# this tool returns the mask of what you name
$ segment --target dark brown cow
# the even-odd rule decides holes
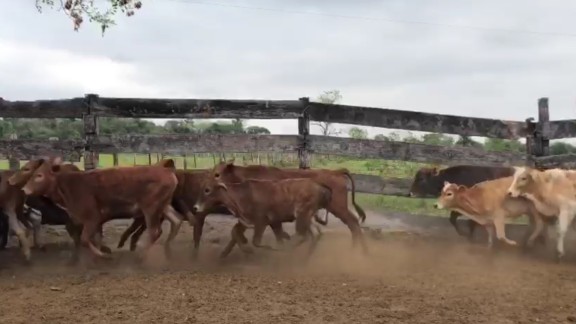
[[[75,243],[76,249],[70,261],[75,262],[77,259],[77,250],[80,244],[80,234],[82,231],[82,226],[75,225],[62,207],[55,204],[49,199],[45,197],[35,196],[31,196],[25,197],[24,193],[20,188],[29,180],[36,169],[46,161],[55,164],[61,164],[60,171],[61,172],[80,171],[80,169],[72,164],[62,164],[62,160],[60,157],[46,158],[30,160],[19,170],[15,171],[11,171],[7,181],[9,185],[14,188],[18,188],[19,194],[13,197],[24,197],[25,203],[28,207],[34,208],[42,213],[42,218],[40,224],[33,224],[38,227],[33,228],[34,238],[35,243],[39,248],[43,248],[43,245],[39,238],[39,233],[41,224],[59,225],[65,225],[67,231]],[[100,248],[103,253],[111,254],[111,249],[101,243]],[[29,216],[24,214],[23,221],[28,221]],[[99,230],[99,239],[102,235],[102,227]],[[131,217],[131,215],[124,215],[124,217]]]
[[[469,187],[481,182],[514,175],[514,168],[510,167],[497,167],[464,165],[458,165],[439,170],[438,168],[422,168],[417,171],[410,189],[409,196],[414,197],[439,197],[445,182],[448,182]],[[451,210],[449,220],[456,230],[459,235],[468,237],[471,240],[476,227],[477,223],[470,219],[468,221],[469,233],[465,233],[459,228],[456,219],[463,214]]]
[[[113,217],[110,207],[121,206],[134,210],[140,210],[144,215],[149,236],[144,248],[145,253],[161,234],[160,224],[164,213],[171,214],[173,210],[170,205],[173,194],[177,186],[177,180],[173,169],[154,166],[144,166],[123,168],[121,167],[81,172],[60,172],[61,165],[49,163],[43,163],[34,173],[22,189],[26,195],[43,196],[50,198],[53,202],[66,208],[74,223],[83,225],[81,240],[82,245],[86,246],[96,257],[107,257],[93,243],[94,235],[102,225]]]
[[[31,253],[31,244],[27,237],[24,228],[22,228],[21,223],[25,225],[30,224],[23,213],[24,203],[26,199],[25,195],[21,189],[24,184],[31,178],[33,171],[43,163],[45,159],[32,160],[27,163],[19,170],[2,171],[0,183],[0,207],[7,216],[10,229],[17,235],[26,261],[30,261]],[[36,245],[41,249],[43,245],[38,239],[39,227],[33,227],[33,231]],[[70,164],[62,165],[63,170],[78,170],[77,166]],[[61,159],[56,158],[49,161],[61,163]]]
[[[352,198],[352,203],[363,223],[366,216],[361,207],[356,204],[355,199],[355,184],[347,169],[330,170],[322,169],[281,169],[276,167],[255,165],[247,166],[235,166],[231,160],[230,162],[221,162],[212,169],[212,177],[216,180],[227,184],[241,182],[248,179],[263,180],[279,180],[288,179],[307,178],[311,179],[319,184],[329,187],[332,193],[332,198],[326,210],[340,219],[343,223],[347,225],[352,234],[354,247],[360,243],[364,253],[367,253],[367,247],[358,219],[348,208],[348,198],[347,181],[349,180],[351,184]]]
[[[321,184],[311,179],[302,178],[298,179],[286,179],[277,181],[257,180],[247,180],[237,183],[224,184],[218,181],[208,181],[203,191],[193,208],[193,212],[202,212],[221,204],[225,206],[239,218],[244,217],[255,225],[252,242],[253,246],[260,248],[272,248],[261,244],[263,234],[265,229],[268,225],[296,221],[296,232],[303,238],[297,245],[314,236],[311,231],[312,219],[319,209],[327,208],[332,200],[332,193],[330,187]],[[222,253],[221,257],[227,256],[236,244],[246,253],[253,252],[248,248],[244,232],[246,228],[242,223],[238,222],[233,228],[231,234],[232,238]],[[317,240],[313,240],[308,255],[311,254]]]
[[[208,170],[176,170],[175,173],[178,180],[178,186],[173,197],[172,204],[178,213],[183,214],[188,214],[188,220],[190,220],[190,211],[202,193],[202,186],[209,178],[210,174]],[[199,245],[206,216],[214,213],[227,214],[232,215],[228,209],[222,206],[215,206],[200,213],[196,213],[193,217],[192,225],[194,225],[194,251],[193,256],[197,256]],[[135,219],[133,223],[125,231],[122,235],[118,244],[118,248],[122,248],[130,235],[130,250],[136,249],[136,243],[146,227],[142,219]],[[281,224],[270,224],[278,242],[282,244],[282,240],[291,238],[288,234],[284,232]],[[162,160],[155,165],[166,166],[165,160]]]

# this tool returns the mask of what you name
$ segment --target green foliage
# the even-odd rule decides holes
[[[503,139],[487,138],[484,144],[484,149],[488,151],[506,151],[521,152],[525,152],[525,145],[516,140],[505,140]]]
[[[356,139],[366,139],[368,135],[366,130],[362,129],[358,127],[352,127],[351,129],[350,127],[349,133],[348,131],[350,137]]]
[[[553,155],[576,153],[576,147],[568,143],[562,142],[555,142],[550,145],[550,154]]]
[[[252,126],[245,128],[244,123],[241,119],[230,122],[195,123],[192,119],[184,120],[169,120],[163,126],[157,125],[149,121],[139,119],[117,118],[107,118],[101,117],[99,121],[100,134],[105,135],[116,135],[139,134],[149,135],[172,134],[270,134],[270,131],[266,128],[258,126]],[[19,138],[24,139],[47,139],[53,137],[60,139],[81,139],[83,135],[83,125],[81,120],[77,119],[24,119],[6,118],[0,120],[0,138],[8,139],[15,135]]]
[[[95,4],[96,0],[63,0],[56,2],[53,0],[36,0],[36,7],[40,13],[44,7],[54,8],[55,4],[58,3],[57,9],[65,13],[73,22],[74,30],[78,31],[86,16],[91,23],[100,25],[103,35],[108,28],[115,24],[114,17],[120,12],[129,17],[134,15],[135,11],[142,7],[142,2],[139,0],[106,0],[107,5],[105,9],[100,8]],[[104,1],[99,1],[99,6]]]

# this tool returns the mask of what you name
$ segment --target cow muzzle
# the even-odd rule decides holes
[[[443,209],[443,205],[439,203],[436,203],[432,206],[436,209]]]
[[[202,205],[198,204],[195,204],[192,208],[192,212],[195,214],[202,211],[203,210]]]
[[[32,194],[32,190],[27,186],[26,186],[22,188],[22,190],[25,194],[26,195],[30,195]]]
[[[514,198],[518,197],[519,195],[518,193],[511,190],[508,190],[507,192],[507,196]]]

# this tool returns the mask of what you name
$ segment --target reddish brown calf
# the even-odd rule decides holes
[[[262,237],[265,229],[268,225],[296,221],[296,231],[302,238],[298,245],[311,237],[311,221],[319,209],[327,208],[332,199],[332,193],[330,187],[318,183],[310,179],[286,179],[277,181],[253,180],[248,180],[237,183],[227,184],[215,181],[209,181],[204,187],[203,195],[199,197],[193,209],[194,212],[202,212],[220,204],[225,206],[238,217],[244,217],[254,225],[254,231],[252,243],[255,247],[270,248],[261,244]],[[246,245],[247,241],[244,236],[245,226],[239,221],[232,230],[232,239],[220,256],[226,257],[237,243],[242,250],[247,253],[252,252]],[[310,255],[316,243],[312,242],[309,253]]]
[[[274,167],[257,165],[245,166],[237,166],[230,162],[222,162],[213,168],[212,172],[213,178],[226,184],[235,183],[250,179],[261,180],[269,180],[300,179],[305,178],[313,180],[317,183],[330,188],[332,194],[332,198],[327,206],[326,210],[339,218],[351,231],[354,245],[360,242],[364,253],[367,253],[367,247],[365,241],[358,219],[348,208],[348,198],[347,181],[350,180],[352,195],[352,203],[358,213],[361,220],[365,221],[365,212],[355,203],[355,187],[354,182],[347,169],[332,170],[318,169],[314,170],[310,169],[306,170],[298,169],[282,169]]]

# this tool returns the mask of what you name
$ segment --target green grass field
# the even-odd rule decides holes
[[[332,169],[343,168],[349,169],[352,173],[365,174],[388,177],[412,178],[417,169],[427,165],[411,162],[370,160],[359,160],[336,156],[323,156],[313,155],[311,161],[312,167]],[[449,212],[433,209],[434,199],[420,199],[357,193],[356,199],[359,205],[366,209],[382,212],[393,211],[446,217]],[[292,154],[273,155],[261,154],[258,161],[258,154],[228,154],[223,157],[227,160],[235,157],[235,164],[254,164],[273,165],[281,167],[298,167],[296,155]],[[205,154],[197,154],[193,156],[184,157],[164,155],[165,158],[173,158],[180,169],[201,169],[210,168],[221,159],[219,155]],[[142,154],[118,154],[118,166],[147,165],[151,162],[155,163],[161,157],[155,153],[150,156]],[[113,154],[99,154],[99,169],[114,166]],[[8,169],[9,165],[7,160],[0,160],[0,169]],[[83,161],[73,163],[83,168]],[[22,166],[27,161],[19,161]]]

